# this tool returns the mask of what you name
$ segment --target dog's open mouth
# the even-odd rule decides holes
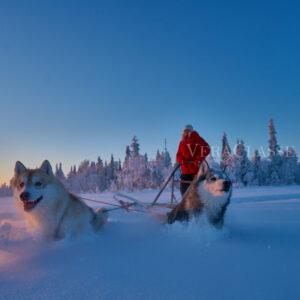
[[[40,196],[40,197],[33,201],[29,201],[23,202],[23,207],[25,211],[29,211],[33,209],[43,198],[43,196]]]

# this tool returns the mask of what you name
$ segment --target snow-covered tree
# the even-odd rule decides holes
[[[166,148],[162,153],[162,157],[164,168],[169,169],[172,167],[172,160],[170,154]]]
[[[55,167],[55,175],[62,183],[66,184],[66,178],[63,171],[62,167],[62,163],[58,163],[60,164],[56,164]]]
[[[222,138],[222,143],[221,158],[220,165],[221,169],[226,170],[227,167],[231,165],[232,161],[232,157],[231,150],[227,137],[226,133],[224,131]]]
[[[274,124],[273,119],[270,119],[268,127],[269,129],[269,156],[270,162],[267,176],[268,180],[268,184],[273,185],[277,185],[283,182],[282,181],[280,174],[280,170],[282,165],[282,158],[279,153],[280,149],[280,148],[278,144],[276,135],[277,133]]]
[[[125,162],[126,162],[130,159],[131,155],[131,152],[129,147],[127,144],[125,152]]]
[[[131,148],[131,152],[133,157],[137,157],[139,154],[140,146],[138,142],[138,140],[136,136],[134,136],[132,140]]]
[[[281,182],[285,184],[294,184],[296,183],[297,173],[297,167],[298,160],[296,152],[294,148],[288,146],[287,150],[284,150],[282,156],[282,161],[280,173],[281,178]]]
[[[97,192],[98,190],[97,179],[98,181],[97,167],[95,162],[93,160],[90,164],[89,168],[87,169],[86,180],[86,191],[91,192]]]
[[[261,157],[258,150],[255,150],[252,159],[253,171],[253,175],[251,184],[260,186],[265,184],[265,174]]]
[[[106,178],[106,174],[103,162],[101,158],[99,157],[98,156],[96,165],[97,175],[97,183],[98,189],[99,191],[103,191],[107,189],[108,187],[107,179]]]
[[[67,179],[67,186],[69,189],[70,190],[74,192],[78,192],[80,191],[80,187],[78,183],[77,172],[75,164],[73,167],[72,165],[69,174],[68,172]]]
[[[157,152],[155,160],[150,161],[149,167],[150,169],[150,176],[151,186],[152,188],[156,188],[160,186],[162,183],[164,179],[164,165],[163,156],[158,149]]]
[[[113,181],[115,179],[116,167],[116,163],[115,163],[113,154],[111,154],[111,158],[108,166],[108,176],[109,180]]]
[[[149,183],[149,178],[150,176],[148,166],[148,160],[147,155],[142,155],[139,153],[140,147],[138,140],[135,135],[132,140],[131,149],[129,153],[127,146],[126,148],[126,155],[124,163],[121,172],[118,172],[117,181],[117,186],[122,189],[126,189],[130,190],[141,189],[148,187]]]
[[[243,185],[245,186],[252,182],[253,174],[252,166],[250,161],[247,155],[247,153],[243,140],[238,140],[237,142],[235,155],[233,155],[231,159],[231,163],[229,166],[229,173],[231,176],[232,181],[237,185]]]
[[[268,124],[269,132],[269,152],[270,158],[271,158],[275,157],[279,155],[280,147],[278,144],[276,135],[277,133],[275,129],[274,122],[272,118],[269,121],[269,126]]]

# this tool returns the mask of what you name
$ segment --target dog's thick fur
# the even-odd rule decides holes
[[[167,221],[170,225],[176,221],[188,221],[194,217],[198,217],[203,214],[206,214],[209,223],[218,228],[222,228],[224,223],[224,218],[227,207],[230,201],[232,191],[231,182],[226,178],[222,172],[213,171],[207,168],[207,164],[202,163],[198,173],[181,201],[167,216]]]
[[[96,231],[100,229],[107,220],[107,213],[103,210],[95,211],[74,195],[68,192],[60,181],[54,175],[50,164],[46,159],[42,164],[40,168],[34,169],[28,169],[20,162],[16,162],[14,176],[11,182],[13,193],[15,199],[18,207],[22,210],[27,221],[30,229],[39,232],[46,240],[57,240],[77,235],[91,229]]]

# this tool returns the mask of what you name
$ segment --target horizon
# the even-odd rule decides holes
[[[163,149],[165,137],[173,162],[183,127],[190,123],[213,146],[219,146],[223,132],[227,133],[230,144],[234,146],[236,139],[241,138],[253,149],[263,147],[267,150],[268,138],[267,120],[273,117],[279,143],[283,146],[292,146],[299,154],[300,142],[297,138],[300,130],[299,114],[300,26],[300,5],[289,1],[270,5],[268,1],[253,1],[249,2],[159,1],[144,2],[136,1],[91,1],[87,4],[82,1],[70,3],[66,1],[55,2],[48,0],[22,3],[15,1],[0,1],[0,29],[2,34],[0,44],[0,87],[1,91],[0,130],[1,143],[0,154],[0,183],[7,182],[12,176],[15,162],[19,160],[29,167],[39,166],[46,157],[53,164],[62,162],[66,173],[73,164],[77,165],[84,159],[95,160],[98,156],[107,161],[112,153],[116,159],[123,159],[126,145],[130,144],[133,135],[137,136],[141,145],[141,153],[147,152],[150,158],[155,157],[157,149]]]

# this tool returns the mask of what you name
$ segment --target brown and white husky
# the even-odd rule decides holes
[[[15,165],[15,174],[11,181],[12,188],[14,197],[18,206],[24,214],[30,229],[39,232],[45,239],[52,240],[79,235],[87,230],[99,230],[107,220],[107,213],[102,209],[95,211],[74,195],[68,192],[60,181],[54,175],[50,164],[46,159],[42,164],[40,168],[34,169],[27,169],[19,160]]]
[[[182,201],[167,215],[167,223],[171,224],[177,221],[188,221],[192,218],[205,214],[209,223],[218,228],[222,228],[224,222],[224,218],[227,207],[229,205],[232,192],[232,185],[230,180],[226,176],[224,172],[215,170],[209,169],[207,163],[202,163],[196,177],[183,197]]]

